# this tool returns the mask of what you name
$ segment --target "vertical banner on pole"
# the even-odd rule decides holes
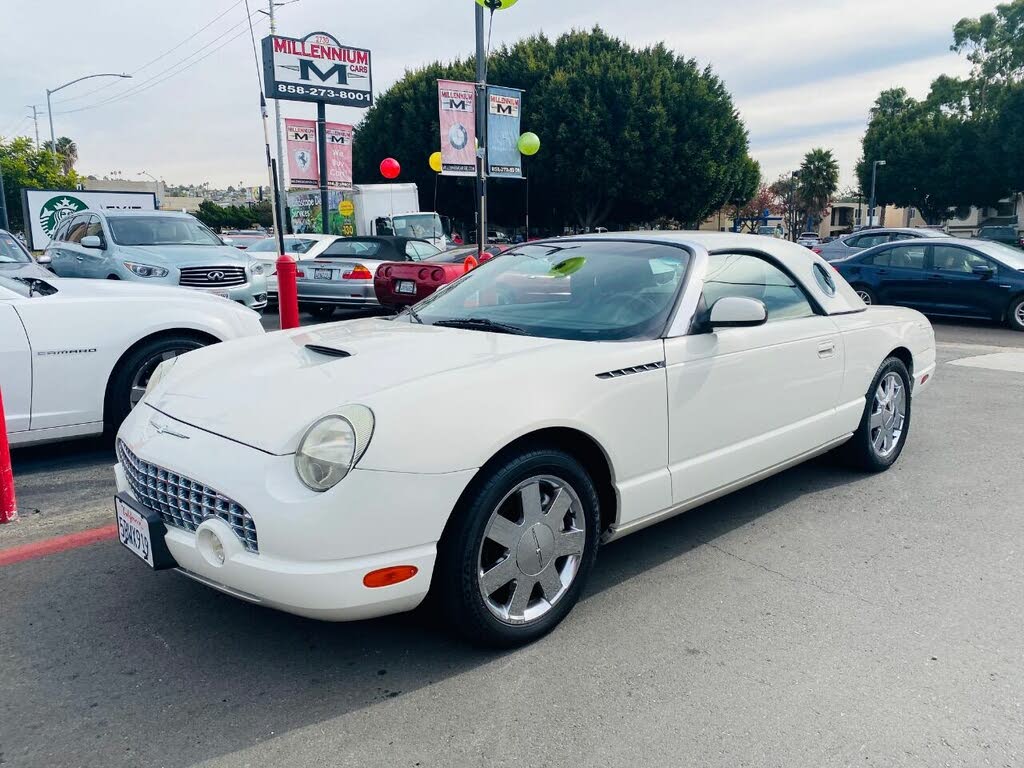
[[[522,159],[518,146],[521,122],[522,91],[511,88],[488,85],[487,90],[487,148],[488,174],[493,177],[504,178],[522,178]]]
[[[328,186],[334,189],[352,187],[353,147],[353,126],[335,123],[326,123],[326,132],[328,181]]]
[[[442,175],[474,176],[476,172],[476,141],[475,84],[438,79],[438,86],[442,165]]]
[[[318,154],[316,136],[316,122],[311,120],[303,120],[287,118],[285,122],[287,151],[288,157],[288,169],[292,187],[319,187]]]

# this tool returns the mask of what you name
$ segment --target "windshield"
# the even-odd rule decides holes
[[[394,234],[398,236],[425,239],[442,236],[444,232],[440,217],[435,213],[422,213],[393,216]]]
[[[39,296],[47,296],[57,293],[57,289],[47,282],[37,278],[17,278],[0,276],[0,290],[5,290],[26,298],[31,298]],[[4,297],[4,293],[0,292],[0,298]]]
[[[813,232],[805,232],[800,235],[800,239],[814,239],[818,238],[818,234]]]
[[[986,241],[974,241],[971,245],[976,250],[992,257],[1013,269],[1020,270],[1024,270],[1024,252],[1017,248],[1006,245],[1002,243]]]
[[[135,216],[131,217],[111,217],[108,221],[113,239],[117,244],[131,246],[178,245],[221,246],[223,242],[214,233],[192,217],[176,216]]]
[[[285,237],[284,242],[286,252],[303,254],[308,252],[317,241],[311,239],[297,238],[289,238]],[[270,238],[254,244],[247,249],[249,253],[277,253],[278,245],[276,238]]]
[[[13,235],[6,232],[0,232],[0,263],[28,263],[32,261],[30,256]]]
[[[422,260],[437,263],[455,263],[462,264],[468,256],[478,258],[478,250],[477,246],[467,246],[451,249],[435,254]],[[493,256],[497,255],[502,252],[501,249],[492,246],[484,250],[484,253]]]
[[[512,327],[527,335],[575,340],[618,340],[660,337],[663,332],[681,286],[689,259],[688,251],[668,245],[617,241],[571,241],[521,246],[487,262],[416,306],[418,318],[427,324],[472,321],[483,331],[488,323]]]

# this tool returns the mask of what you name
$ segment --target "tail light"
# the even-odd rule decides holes
[[[434,268],[431,273],[431,278],[435,281],[439,281],[443,279],[444,275],[444,271],[439,268]]]
[[[390,277],[390,276],[392,272],[392,268],[389,266],[383,269],[383,276],[386,277]]]
[[[421,268],[418,272],[418,278],[422,280],[427,278],[428,271],[426,268]]]
[[[821,255],[822,251],[823,250],[819,247],[815,246],[811,248],[812,252],[816,254],[817,255]]]
[[[343,279],[350,280],[373,280],[373,274],[363,265],[357,264],[352,270],[343,274]]]
[[[296,273],[296,277],[299,278],[305,278],[305,272],[301,270],[297,270]]]

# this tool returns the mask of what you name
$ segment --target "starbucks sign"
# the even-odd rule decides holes
[[[46,248],[56,229],[63,221],[81,211],[90,210],[98,211],[117,210],[156,210],[156,196],[150,192],[118,192],[75,190],[23,190],[22,197],[24,218],[28,230],[26,234],[33,250],[42,250]]]

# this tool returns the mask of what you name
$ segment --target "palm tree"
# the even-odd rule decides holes
[[[59,137],[56,142],[56,153],[59,159],[62,171],[66,175],[70,174],[78,160],[78,151],[76,143],[68,137]],[[49,140],[43,143],[43,149],[48,152],[51,150],[52,144]]]
[[[823,148],[814,148],[806,154],[800,169],[799,195],[807,207],[807,226],[809,231],[813,226],[814,220],[823,215],[830,205],[839,183],[839,166],[831,151]]]

